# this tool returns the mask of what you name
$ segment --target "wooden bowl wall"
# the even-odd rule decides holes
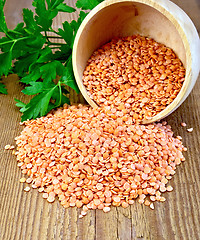
[[[73,68],[76,80],[82,94],[88,103],[93,107],[98,105],[88,96],[87,91],[82,81],[83,72],[86,66],[88,60],[94,51],[101,46],[115,37],[132,36],[130,35],[138,34],[152,38],[157,41],[164,44],[168,47],[172,48],[183,63],[186,69],[186,77],[182,88],[175,100],[162,111],[151,119],[143,122],[146,123],[157,121],[165,117],[174,111],[187,97],[191,91],[197,79],[200,68],[200,42],[198,34],[195,27],[190,19],[185,12],[173,3],[167,0],[115,0],[106,0],[93,9],[83,21],[77,33],[74,44],[73,51]]]

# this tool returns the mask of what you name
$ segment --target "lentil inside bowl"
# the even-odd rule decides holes
[[[88,95],[100,106],[110,106],[118,111],[124,110],[132,116],[136,121],[140,121],[144,119],[150,119],[168,106],[176,97],[180,91],[185,79],[185,69],[181,61],[176,55],[173,50],[167,47],[163,44],[157,42],[153,39],[138,35],[113,39],[109,42],[98,49],[94,52],[88,62],[83,75],[83,83],[88,91]]]
[[[185,80],[179,93],[175,99],[163,110],[150,119],[141,121],[145,124],[154,122],[164,118],[174,111],[183,103],[190,93],[198,77],[200,66],[200,55],[196,53],[200,52],[200,42],[197,30],[189,17],[182,9],[172,2],[168,1],[142,0],[108,0],[101,3],[87,15],[77,32],[74,44],[72,57],[73,63],[73,68],[76,81],[83,96],[92,107],[96,107],[98,105],[90,98],[82,80],[83,74],[88,60],[94,51],[115,37],[124,37],[138,34],[152,38],[156,41],[161,43],[173,50],[182,62],[186,70],[185,75]]]

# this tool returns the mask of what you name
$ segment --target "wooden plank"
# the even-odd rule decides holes
[[[19,180],[22,175],[17,165],[15,158],[10,151],[5,151],[3,147],[7,144],[14,144],[14,138],[19,134],[22,129],[19,125],[20,119],[20,114],[18,110],[15,106],[14,97],[24,101],[29,100],[21,93],[22,87],[17,81],[17,77],[13,75],[4,80],[8,89],[8,95],[0,95],[0,124],[1,128],[0,137],[0,205],[0,240],[30,240],[46,240],[62,239],[72,240],[76,239],[81,240],[127,240],[131,239],[135,240],[144,239],[160,240],[164,239],[171,240],[189,239],[193,240],[199,239],[200,233],[199,218],[200,220],[200,186],[199,182],[200,162],[200,139],[199,141],[200,128],[199,124],[200,120],[200,81],[197,82],[194,89],[191,94],[178,110],[167,118],[168,123],[171,125],[176,134],[181,135],[184,143],[188,150],[186,154],[186,162],[177,167],[177,171],[171,182],[175,190],[171,193],[165,193],[164,195],[168,200],[164,203],[156,203],[154,211],[142,205],[135,203],[127,209],[117,208],[112,207],[112,211],[106,214],[99,210],[89,212],[87,216],[82,219],[78,218],[80,211],[75,208],[65,209],[60,205],[59,201],[50,204],[34,189],[27,193],[22,190],[26,184],[20,184]],[[7,19],[9,23],[9,27],[13,27],[20,19],[21,7],[31,7],[31,1],[27,0],[15,1],[7,0],[6,9]],[[197,1],[193,0],[175,0],[173,1],[183,8],[193,20],[198,30],[200,30],[200,9]],[[55,27],[60,25],[65,20],[69,19],[70,14],[61,14],[54,23]],[[180,124],[183,120],[186,122],[188,127],[193,127],[194,131],[190,134]],[[83,97],[74,95],[71,91],[73,102],[83,102]],[[73,12],[70,19],[78,17]],[[74,1],[70,0],[70,4],[74,5]]]

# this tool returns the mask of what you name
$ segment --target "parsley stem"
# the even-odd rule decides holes
[[[9,38],[13,40],[13,37],[8,34],[8,30],[6,33],[5,31],[6,36]]]
[[[61,104],[62,92],[61,86],[61,82],[59,81],[58,80],[58,84],[57,84],[59,88],[60,96],[60,100],[58,106],[62,105]]]
[[[64,65],[66,67],[69,62],[70,60],[71,62],[72,57],[72,53],[68,58]]]
[[[15,33],[20,35],[23,34],[19,32],[14,30],[8,29],[8,32]]]
[[[49,41],[48,35],[47,37],[47,32],[45,30],[44,34],[45,32],[45,36],[48,43],[52,43]]]
[[[0,45],[2,45],[14,42],[14,40],[11,40],[6,42],[0,43]]]
[[[14,40],[12,45],[10,49],[10,52],[12,52],[13,48],[17,41],[15,40]]]
[[[21,37],[23,38],[13,39],[6,42],[0,43],[0,45],[8,44],[9,43],[16,42],[22,40],[30,38],[28,37]]]
[[[47,9],[50,11],[54,9],[57,3],[58,6],[57,1],[55,1],[55,3],[50,7],[52,8]]]

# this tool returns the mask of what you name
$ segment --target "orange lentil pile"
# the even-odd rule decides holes
[[[138,35],[114,39],[97,50],[96,50],[88,61],[86,68],[83,75],[83,83],[88,91],[88,95],[100,106],[110,106],[119,110],[124,110],[134,117],[135,120],[149,119],[164,109],[175,99],[183,84],[185,77],[185,68],[172,49],[149,38]]]
[[[146,125],[131,124],[132,117],[125,116],[114,118],[113,113],[106,108],[91,108],[83,105],[73,106],[66,106],[50,113],[46,116],[37,119],[24,122],[25,127],[20,136],[16,137],[18,166],[21,168],[23,174],[27,174],[28,178],[23,178],[21,182],[31,183],[33,188],[37,188],[48,202],[54,202],[56,195],[65,208],[77,206],[79,208],[83,207],[80,216],[80,218],[87,214],[88,209],[101,209],[105,212],[109,212],[111,206],[121,206],[125,208],[134,203],[135,199],[154,210],[154,201],[166,201],[162,193],[173,190],[172,186],[168,185],[168,182],[175,173],[176,166],[185,160],[181,151],[186,151],[181,142],[181,137],[173,137],[173,133],[170,126],[165,122]],[[29,187],[24,190],[29,191]]]

